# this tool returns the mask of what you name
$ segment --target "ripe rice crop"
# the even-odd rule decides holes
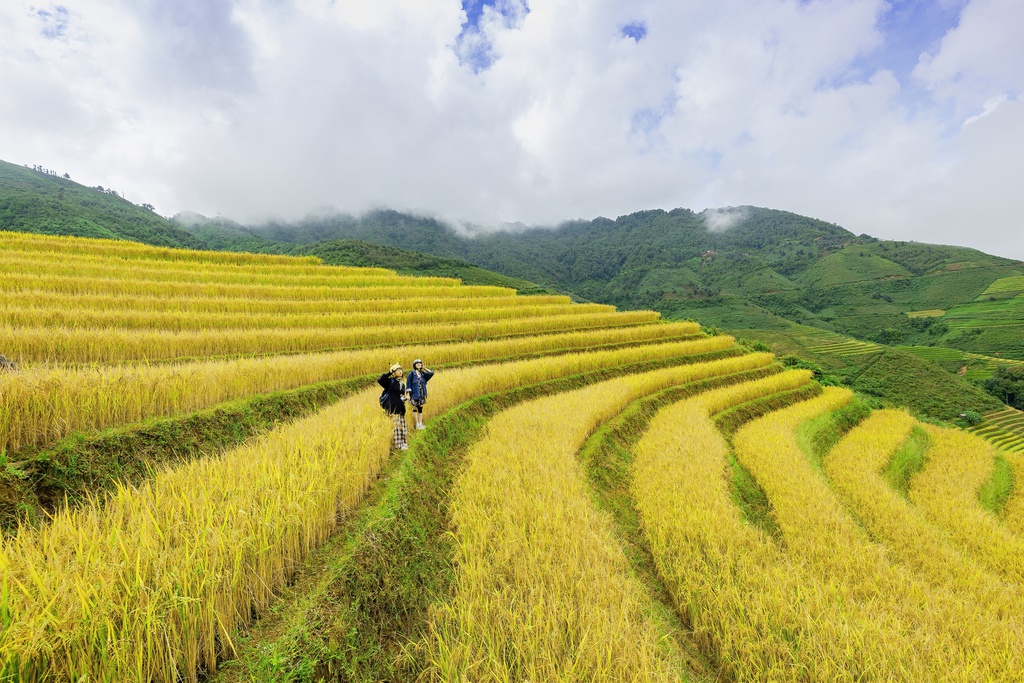
[[[150,366],[90,367],[71,369],[38,368],[0,376],[0,450],[45,444],[77,431],[104,428],[201,409],[231,399],[371,373],[396,361],[421,357],[436,365],[512,357],[524,354],[579,350],[597,346],[626,343],[646,344],[699,334],[698,323],[670,323],[663,324],[430,346],[416,345],[315,354],[211,361]],[[728,348],[734,343],[731,337],[722,336],[682,342],[678,345],[641,346],[632,352],[639,357],[645,354],[689,354]]]
[[[280,428],[220,457],[193,461],[177,469],[163,471],[138,488],[124,487],[106,499],[78,509],[60,510],[46,528],[23,528],[2,543],[0,605],[6,627],[0,633],[0,675],[20,680],[107,680],[149,682],[195,681],[199,669],[216,670],[217,657],[233,652],[232,635],[288,581],[299,561],[333,532],[340,516],[353,509],[380,468],[388,452],[390,421],[377,406],[375,387],[345,399],[315,415]],[[482,393],[634,361],[648,353],[657,358],[656,346],[558,356],[446,371],[431,384],[431,408],[442,411]],[[772,362],[769,354],[750,355],[653,374],[661,384],[706,371],[731,372]]]
[[[153,259],[194,263],[245,264],[291,266],[298,265],[320,266],[322,262],[315,256],[291,256],[192,250],[164,247],[156,247],[128,241],[67,236],[53,236],[16,232],[0,231],[0,252],[8,250],[36,250],[58,254],[94,254],[126,259]]]
[[[233,314],[207,313],[154,312],[133,310],[122,307],[103,310],[84,310],[67,306],[48,308],[33,308],[20,301],[7,303],[0,302],[0,326],[58,328],[68,330],[114,328],[122,330],[167,331],[275,329],[361,327],[379,325],[388,317],[379,310],[330,314],[316,313],[297,315],[238,313]],[[564,304],[559,305],[513,306],[502,305],[486,308],[426,309],[394,310],[402,325],[417,323],[434,323],[441,320],[451,323],[473,320],[488,321],[510,319],[524,319],[556,315],[572,315],[583,316],[594,313],[613,313],[614,306],[599,304]],[[486,299],[494,304],[504,300]]]
[[[227,297],[240,298],[325,300],[407,298],[427,295],[450,297],[515,297],[517,292],[510,288],[478,285],[442,284],[427,287],[414,285],[413,280],[394,280],[387,284],[347,287],[257,285],[206,282],[124,280],[108,277],[48,276],[41,274],[28,274],[5,272],[0,274],[0,291],[14,294],[24,291],[46,291],[69,295],[109,295],[187,297]]]
[[[157,258],[141,259],[119,254],[77,254],[61,253],[57,264],[54,252],[36,248],[2,247],[0,251],[0,264],[12,270],[31,272],[45,271],[47,265],[60,267],[61,271],[71,274],[82,274],[87,271],[113,272],[116,277],[121,270],[135,272],[143,278],[146,273],[173,272],[185,273],[187,277],[218,276],[305,280],[312,278],[330,280],[337,277],[372,276],[410,277],[397,275],[395,271],[386,268],[321,264],[318,259],[311,263],[306,258],[287,257],[294,262],[256,264],[252,263],[229,263],[190,261]]]
[[[974,628],[979,621],[968,617],[974,607],[965,607],[957,594],[929,585],[903,565],[891,562],[885,549],[873,543],[849,515],[824,478],[815,473],[796,441],[795,432],[799,424],[839,405],[835,391],[827,391],[822,397],[776,412],[748,424],[737,433],[734,440],[737,457],[761,485],[770,500],[775,519],[784,536],[787,551],[810,571],[830,581],[834,591],[833,599],[845,603],[858,603],[883,628],[884,638],[865,647],[883,647],[891,653],[877,658],[918,672],[907,680],[929,680],[939,676],[951,680],[1004,680],[1018,669],[1019,646],[1006,631],[979,632]]]
[[[960,622],[972,621],[977,633],[990,633],[1008,628],[1007,624],[995,621],[1019,614],[1023,605],[1018,591],[1008,591],[1003,583],[950,546],[942,533],[925,519],[920,510],[911,505],[886,483],[881,474],[891,456],[910,435],[918,422],[902,411],[887,410],[875,412],[843,438],[830,452],[823,463],[835,487],[872,537],[885,544],[893,557],[907,564],[922,578],[959,596],[965,612]]]
[[[958,545],[991,570],[1024,589],[1024,539],[1014,534],[980,506],[978,492],[991,475],[995,465],[995,449],[982,439],[964,431],[923,425],[931,439],[924,468],[911,481],[910,498],[932,522],[944,529]]]
[[[222,314],[226,316],[248,314],[261,316],[278,315],[336,315],[361,312],[398,312],[432,310],[459,310],[477,308],[511,308],[571,304],[570,297],[553,295],[492,297],[448,297],[419,295],[406,298],[319,300],[286,299],[270,300],[230,297],[187,297],[92,295],[71,295],[42,291],[20,291],[16,304],[25,308],[68,309],[76,311],[104,312],[121,310],[142,313]]]
[[[770,359],[763,358],[741,357],[629,376],[526,403],[500,413],[489,422],[485,436],[468,452],[466,467],[456,481],[452,496],[452,522],[456,539],[456,591],[451,601],[438,608],[431,624],[431,680],[462,681],[677,680],[679,657],[646,617],[642,590],[632,575],[607,516],[595,509],[576,453],[590,434],[635,399],[666,387],[762,366]]]
[[[152,361],[199,357],[299,353],[387,345],[448,342],[655,323],[661,314],[651,311],[630,311],[624,312],[574,314],[523,319],[485,320],[446,323],[441,312],[436,316],[437,322],[430,324],[404,324],[398,320],[389,323],[387,315],[380,315],[378,325],[368,327],[259,329],[249,330],[151,331],[111,329],[70,329],[41,327],[0,329],[0,346],[8,357],[20,362],[79,363],[97,362],[112,363],[141,360]]]
[[[138,282],[175,282],[203,284],[228,284],[257,287],[325,287],[330,288],[392,286],[396,285],[428,288],[458,286],[462,282],[456,278],[425,276],[404,276],[382,269],[356,269],[341,267],[334,273],[331,266],[324,266],[325,273],[315,274],[276,273],[271,270],[263,272],[230,267],[215,269],[156,262],[137,265],[108,258],[53,263],[51,259],[9,258],[0,262],[5,271],[23,276],[35,276],[43,278],[100,278],[114,281],[123,280]]]
[[[636,447],[631,490],[656,566],[680,613],[687,618],[702,649],[712,654],[714,662],[728,681],[856,681],[912,679],[911,672],[920,670],[892,655],[879,625],[857,605],[836,599],[834,587],[787,555],[768,534],[743,520],[739,507],[733,502],[727,475],[729,446],[709,416],[728,407],[807,383],[810,373],[792,372],[708,392],[665,408],[656,415]],[[829,389],[815,402],[823,411],[847,401],[850,393]]]

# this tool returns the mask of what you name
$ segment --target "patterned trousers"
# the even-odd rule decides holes
[[[393,444],[395,448],[400,449],[408,446],[407,438],[408,434],[405,416],[400,414],[393,414],[394,425],[393,434]]]

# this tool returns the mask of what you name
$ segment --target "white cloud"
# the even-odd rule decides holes
[[[884,237],[965,244],[1024,259],[1024,240],[1015,186],[1023,175],[1024,5],[1010,0],[971,0],[956,25],[929,50],[911,75],[883,68],[866,73],[858,60],[893,39],[878,29],[883,0],[784,0],[532,2],[504,0],[468,28],[459,2],[403,0],[72,0],[47,6],[11,1],[0,9],[0,159],[69,171],[79,181],[113,187],[166,213],[191,210],[248,221],[266,217],[295,218],[323,207],[355,212],[381,205],[489,225],[518,221],[537,224],[656,208],[764,205],[804,213]],[[647,27],[639,42],[621,33],[630,23]]]
[[[726,208],[708,209],[701,214],[707,229],[713,232],[724,232],[741,223],[747,219],[749,215],[749,211],[743,207],[724,207]]]

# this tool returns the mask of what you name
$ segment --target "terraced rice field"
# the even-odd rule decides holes
[[[813,346],[809,346],[808,350],[818,353],[823,353],[832,354],[844,357],[854,357],[866,355],[880,351],[881,347],[875,343],[857,340],[843,340],[841,341],[833,341]]]
[[[1020,293],[1024,292],[1024,276],[1013,276],[998,279],[994,282],[980,295],[979,300],[995,294],[1016,293]]]
[[[983,421],[977,425],[970,428],[969,431],[987,440],[1000,449],[1013,453],[1024,453],[1024,412],[1008,407],[1006,409],[983,415]]]
[[[949,310],[942,320],[952,329],[960,329],[1009,326],[1019,326],[1024,305],[1024,297],[1016,296],[1011,298],[977,301],[959,305]]]
[[[907,351],[919,357],[946,365],[948,370],[955,371],[964,366],[968,367],[965,374],[968,379],[974,379],[983,380],[989,377],[1000,367],[1017,367],[1024,366],[1024,361],[1005,358],[998,358],[981,354],[971,353],[945,347],[913,346],[899,346],[901,350]],[[954,369],[951,365],[958,365]]]
[[[847,390],[818,387],[807,370],[785,370],[767,353],[748,353],[727,336],[704,337],[695,323],[663,323],[655,315],[572,304],[563,297],[519,297],[509,290],[464,287],[454,280],[405,278],[379,269],[332,268],[308,259],[175,251],[114,242],[0,234],[0,288],[20,293],[0,309],[16,371],[0,373],[1,506],[12,520],[0,544],[0,680],[7,681],[619,681],[766,681],[1019,680],[1023,666],[1024,490],[1007,488],[995,448],[972,434],[919,424],[905,412],[861,409]],[[419,357],[438,372],[429,385],[426,430],[411,432],[409,450],[395,450],[374,379],[392,363]],[[851,354],[871,353],[875,344],[830,343]],[[1004,490],[983,507],[980,492],[1001,481]],[[990,424],[1013,429],[1021,417],[998,414]],[[1007,452],[1011,476],[1021,476],[1022,462]],[[905,475],[897,487],[884,474],[895,468]],[[72,266],[46,269],[59,256]]]

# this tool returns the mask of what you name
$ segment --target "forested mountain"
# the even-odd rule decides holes
[[[158,246],[190,248],[204,248],[203,243],[146,207],[133,204],[111,190],[100,187],[90,188],[73,181],[69,176],[44,169],[24,167],[0,161],[0,229],[4,230],[44,234],[132,240]]]

